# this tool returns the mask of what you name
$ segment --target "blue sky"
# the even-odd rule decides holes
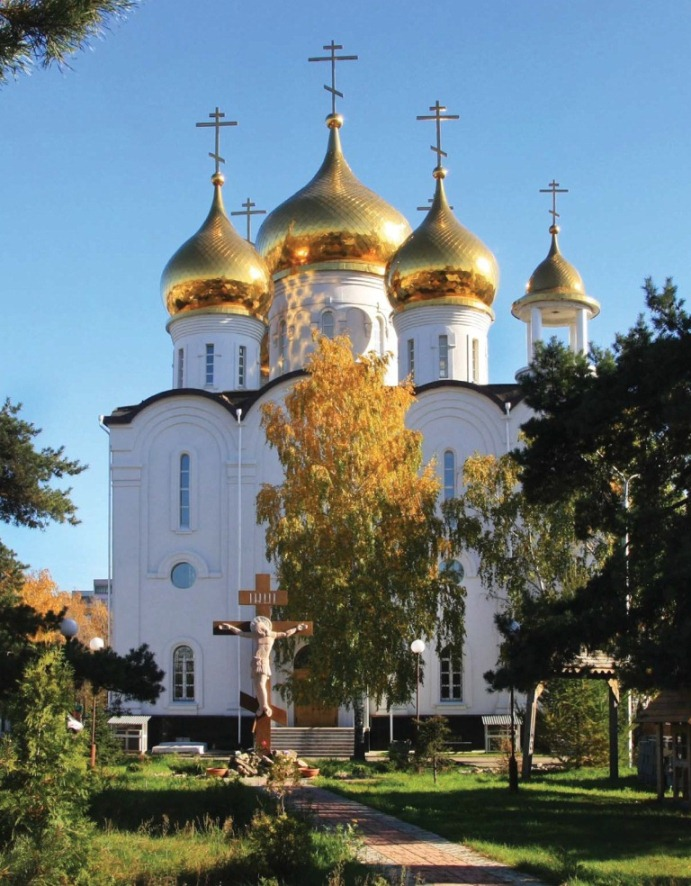
[[[54,526],[42,532],[0,528],[0,535],[32,569],[48,568],[63,589],[85,588],[107,573],[107,439],[97,417],[171,386],[172,350],[159,290],[160,273],[171,254],[201,225],[210,204],[212,131],[195,128],[217,105],[240,125],[223,133],[226,208],[236,210],[249,195],[259,208],[272,209],[312,178],[325,153],[328,65],[306,62],[333,38],[360,61],[343,63],[338,71],[344,152],[357,176],[418,224],[433,187],[433,126],[415,121],[438,99],[461,118],[444,126],[448,195],[460,220],[494,251],[502,272],[490,344],[491,381],[510,381],[525,359],[525,327],[510,315],[510,306],[549,247],[550,198],[538,192],[554,178],[570,191],[559,200],[562,252],[581,272],[589,294],[601,301],[602,315],[591,324],[591,340],[604,345],[632,325],[643,306],[641,287],[645,277],[673,277],[684,296],[691,272],[691,131],[691,2],[687,0],[436,0],[353,0],[335,5],[309,0],[252,4],[235,0],[149,0],[87,51],[74,56],[69,71],[36,71],[1,90],[0,302],[3,308],[0,372],[2,394],[24,404],[23,416],[43,429],[41,445],[59,445],[91,467],[72,484],[82,523],[78,528]]]

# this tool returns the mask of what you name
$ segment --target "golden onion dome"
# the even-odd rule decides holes
[[[268,215],[258,232],[257,249],[264,258],[275,279],[299,270],[310,268],[341,268],[364,269],[383,276],[387,260],[408,235],[411,229],[405,217],[358,180],[350,168],[342,152],[339,133],[342,122],[340,115],[332,114],[326,118],[330,132],[327,153],[319,170],[309,183]]]
[[[193,312],[212,312],[241,314],[264,319],[268,311],[272,295],[272,282],[265,263],[254,247],[236,232],[225,212],[221,191],[224,180],[223,174],[217,173],[212,177],[214,196],[209,214],[199,230],[177,250],[164,269],[161,280],[162,297],[167,310],[173,316]]]
[[[423,222],[408,238],[390,259],[386,276],[388,297],[395,310],[400,311],[422,304],[451,304],[478,307],[489,314],[499,285],[499,269],[493,253],[456,219],[446,197],[443,182],[445,170],[438,166],[434,172],[437,183],[433,202]]]
[[[560,251],[557,237],[559,230],[557,225],[550,226],[551,244],[548,255],[537,267],[531,276],[526,287],[526,294],[512,305],[512,314],[520,319],[527,309],[536,303],[546,301],[584,307],[588,309],[592,317],[599,313],[599,302],[586,294],[584,283],[578,270],[564,258]],[[560,312],[555,308],[555,323]]]

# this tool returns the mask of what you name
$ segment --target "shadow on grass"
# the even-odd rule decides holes
[[[144,831],[154,834],[179,830],[213,820],[222,826],[227,819],[231,819],[234,829],[242,829],[248,825],[261,800],[257,792],[238,782],[206,784],[202,781],[191,780],[179,788],[140,788],[113,786],[106,787],[93,795],[90,807],[90,818],[101,828],[109,826],[121,831]]]
[[[546,774],[521,785],[518,794],[509,793],[506,783],[495,777],[449,776],[436,787],[411,778],[409,789],[404,779],[393,780],[389,787],[386,780],[375,779],[351,788],[345,783],[334,782],[326,785],[329,789],[457,842],[509,847],[525,858],[517,866],[546,878],[555,877],[555,870],[529,858],[541,853],[558,861],[560,883],[568,876],[577,878],[579,870],[590,862],[618,862],[634,870],[638,859],[671,859],[681,875],[667,877],[664,871],[653,879],[638,878],[632,874],[619,880],[613,878],[607,882],[628,883],[691,884],[691,816],[670,805],[658,804],[627,778],[626,785],[613,786],[605,776],[560,773],[558,777]],[[628,788],[635,788],[638,793],[627,796]]]

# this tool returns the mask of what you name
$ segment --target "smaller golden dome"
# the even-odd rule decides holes
[[[330,132],[327,152],[321,167],[309,183],[268,215],[258,232],[257,247],[275,278],[307,267],[334,268],[363,268],[383,276],[387,260],[412,230],[405,217],[356,178],[343,155],[339,133],[343,118],[333,113],[326,118]]]
[[[512,314],[520,319],[527,308],[539,302],[547,301],[587,307],[593,317],[599,313],[599,305],[597,301],[586,294],[584,283],[578,270],[564,258],[560,251],[557,237],[559,230],[557,225],[550,226],[551,244],[547,257],[537,266],[526,286],[526,294],[512,305]],[[560,315],[555,309],[555,324]]]
[[[394,309],[399,311],[421,304],[454,304],[478,307],[491,314],[491,307],[499,285],[499,269],[493,253],[456,219],[447,201],[443,184],[445,171],[438,166],[434,173],[437,181],[434,199],[426,218],[391,258],[387,270],[387,285],[388,297]]]
[[[225,212],[221,191],[224,179],[218,172],[212,178],[214,193],[211,209],[201,228],[177,250],[164,269],[161,280],[161,287],[164,304],[171,315],[201,311],[242,314],[264,319],[270,305],[272,294],[272,282],[265,263],[254,247],[236,232]]]

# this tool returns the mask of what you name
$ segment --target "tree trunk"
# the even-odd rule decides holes
[[[364,707],[363,700],[360,696],[353,704],[354,720],[354,739],[353,760],[365,762],[366,757],[366,752],[364,728]]]

